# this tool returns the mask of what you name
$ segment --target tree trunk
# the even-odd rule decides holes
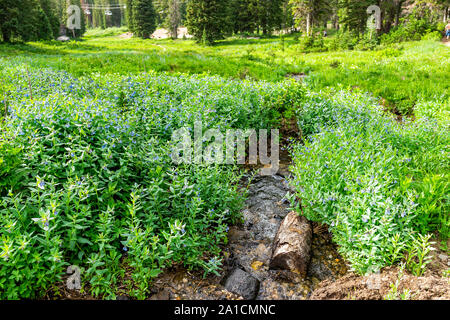
[[[174,39],[178,39],[178,26],[175,26],[174,24],[172,31],[172,38]]]
[[[339,30],[340,27],[338,17],[336,16],[334,23],[334,28],[337,30]]]
[[[399,24],[400,16],[401,16],[402,6],[404,2],[404,0],[399,0],[401,1],[398,1],[396,10],[395,25],[396,26],[400,25]]]
[[[311,23],[311,14],[309,13],[307,14],[306,25],[306,33],[308,37],[310,35]]]
[[[2,30],[2,33],[3,41],[9,43],[11,39],[10,32],[6,30]]]

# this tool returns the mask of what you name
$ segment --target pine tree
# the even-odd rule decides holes
[[[20,15],[19,7],[17,5],[17,1],[13,0],[0,0],[0,30],[3,42],[10,42],[15,35],[17,34],[18,30]]]
[[[45,14],[48,20],[52,33],[52,37],[54,38],[58,37],[59,34],[60,22],[57,16],[56,11],[54,5],[51,1],[52,0],[40,0],[40,3],[41,7]]]
[[[273,29],[281,27],[282,21],[283,12],[282,8],[283,0],[257,0],[257,5],[258,25],[263,31],[264,34],[269,34]]]
[[[155,9],[156,17],[156,23],[161,26],[164,25],[167,20],[167,18],[169,14],[169,1],[171,0],[153,0],[153,4]]]
[[[256,28],[258,22],[257,7],[257,0],[232,0],[232,9],[233,11],[232,16],[233,30],[235,33],[244,32],[253,33]]]
[[[313,30],[314,25],[318,23],[321,18],[329,11],[329,1],[325,0],[290,0],[292,7],[293,12],[297,25],[302,26],[305,28],[307,35],[311,35]],[[367,0],[360,0],[365,1]]]
[[[133,33],[139,37],[144,38],[144,39],[149,38],[156,29],[156,16],[152,1],[153,0],[134,0],[132,4],[132,17]]]
[[[204,32],[205,34],[205,40],[207,44],[212,44],[215,40],[222,39],[225,35],[231,31],[231,21],[229,13],[230,4],[230,0],[190,0],[187,5],[186,24],[189,33],[195,36],[199,42],[203,37]]]
[[[134,28],[133,21],[133,0],[127,0],[126,3],[126,17],[128,28],[132,33]]]
[[[181,1],[179,0],[169,0],[169,4],[168,9],[169,12],[165,23],[169,29],[171,37],[174,39],[178,39],[178,28],[181,22]]]
[[[366,29],[368,16],[367,13],[367,9],[371,4],[375,4],[370,0],[339,0],[339,12],[340,22],[343,26],[345,30],[350,31],[356,31],[362,33]]]
[[[39,39],[45,40],[49,40],[53,39],[53,32],[49,19],[47,15],[43,9],[40,3],[40,1],[36,1],[35,7],[32,18],[34,20],[34,24],[35,28],[33,40],[41,40]]]
[[[51,39],[54,35],[48,17],[42,7],[39,0],[23,0],[19,1],[9,0],[0,0],[0,31],[2,36],[2,40],[9,43],[11,40],[30,41],[42,39]]]

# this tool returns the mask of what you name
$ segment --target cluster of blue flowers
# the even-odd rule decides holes
[[[351,263],[353,268],[363,274],[372,266],[380,268],[393,263],[402,255],[393,256],[393,252],[402,252],[408,250],[407,246],[400,248],[394,248],[396,236],[400,235],[404,243],[412,243],[419,233],[433,232],[438,227],[444,238],[448,236],[448,205],[445,201],[449,168],[449,160],[444,151],[449,145],[450,136],[446,127],[419,120],[413,123],[407,121],[400,123],[384,113],[374,100],[368,96],[344,91],[319,94],[312,93],[297,114],[299,126],[308,139],[296,146],[293,153],[295,178],[292,183],[304,205],[298,213],[303,213],[310,219],[328,224],[342,253]],[[433,193],[427,190],[433,185]]]

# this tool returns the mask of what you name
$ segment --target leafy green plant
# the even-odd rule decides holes
[[[449,138],[446,128],[422,121],[400,124],[385,115],[372,99],[362,93],[332,92],[325,94],[310,94],[297,114],[298,124],[304,135],[303,141],[295,146],[292,153],[294,161],[292,168],[294,175],[292,183],[297,192],[290,198],[294,209],[311,220],[329,225],[340,251],[357,272],[366,273],[369,268],[380,268],[397,263],[406,252],[411,252],[408,268],[420,274],[427,263],[428,246],[424,234],[438,229],[442,231],[441,236],[444,241],[448,238],[447,223],[440,210],[446,210],[446,195],[448,188],[443,173],[448,171],[448,160],[440,150],[444,150]],[[429,186],[432,173],[437,174],[433,187]]]
[[[396,280],[394,284],[390,284],[390,288],[389,292],[385,295],[384,300],[411,300],[413,297],[411,293],[411,290],[407,289],[405,289],[400,294],[399,289],[399,287],[403,277],[405,266],[406,265],[402,264],[399,269],[398,275]]]
[[[432,258],[429,254],[434,249],[432,246],[433,242],[430,243],[431,235],[420,235],[416,238],[414,238],[409,247],[407,253],[406,264],[406,268],[410,271],[417,276],[422,276],[426,270],[426,266],[431,262]]]
[[[172,132],[183,127],[192,128],[195,121],[202,121],[203,129],[216,128],[223,130],[246,127],[267,129],[278,124],[283,114],[292,110],[292,105],[300,103],[304,93],[303,87],[293,82],[272,83],[229,80],[217,77],[197,76],[171,76],[163,74],[147,73],[131,76],[103,75],[75,78],[66,73],[47,69],[30,69],[29,76],[19,71],[24,67],[9,65],[0,71],[5,82],[18,89],[12,93],[11,114],[2,125],[2,136],[10,138],[0,140],[1,159],[0,254],[0,298],[14,299],[39,297],[61,279],[67,266],[76,265],[80,267],[83,290],[98,298],[114,299],[120,287],[126,285],[132,298],[146,299],[151,281],[167,268],[180,264],[189,269],[202,269],[206,273],[217,273],[220,267],[221,245],[227,242],[228,226],[239,221],[244,198],[238,184],[243,172],[231,165],[174,164],[170,159]],[[33,88],[33,102],[29,98],[29,82]]]

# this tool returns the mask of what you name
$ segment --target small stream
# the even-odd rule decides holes
[[[253,288],[252,298],[259,300],[272,299],[293,300],[307,299],[315,288],[318,283],[326,279],[336,279],[347,273],[347,266],[336,250],[336,246],[331,241],[331,237],[326,228],[313,224],[313,234],[311,250],[311,257],[306,278],[286,270],[270,270],[269,265],[272,252],[272,243],[282,221],[289,212],[289,202],[284,198],[288,191],[293,192],[288,184],[290,159],[286,156],[281,155],[280,169],[277,175],[269,176],[256,175],[250,181],[250,174],[244,178],[243,185],[249,185],[248,195],[243,212],[244,224],[237,226],[231,227],[229,233],[229,242],[224,249],[224,266],[221,276],[210,275],[203,279],[201,272],[188,272],[181,269],[169,271],[156,280],[152,288],[154,294],[151,299],[208,299],[212,300],[231,299],[241,299],[243,297],[225,290],[226,279],[237,269],[241,269],[239,276],[250,277],[252,280],[249,286],[254,286],[254,278],[258,284]]]

